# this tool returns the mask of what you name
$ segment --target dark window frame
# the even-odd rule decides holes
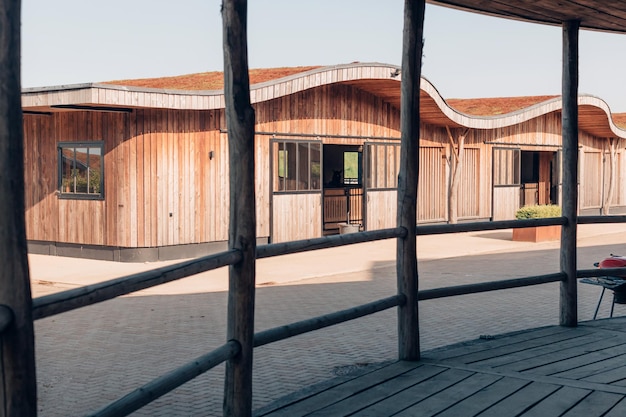
[[[492,171],[493,187],[521,187],[521,148],[514,148],[494,147],[492,151]],[[504,154],[500,158],[500,153],[506,153],[504,152],[512,154],[510,160],[511,164],[507,164],[508,160]],[[499,167],[500,171],[497,171]]]
[[[104,141],[82,141],[78,142],[57,142],[57,183],[58,197],[62,199],[99,200],[104,200],[104,178],[105,174],[104,169]],[[65,161],[68,157],[64,155],[64,150],[73,149],[73,157],[70,162],[72,168],[70,168],[74,173],[74,182],[72,191],[66,191],[67,187],[72,187],[72,184],[64,184],[65,174],[64,176]],[[76,174],[78,164],[82,165],[88,172],[86,182],[87,192],[81,192],[77,191]],[[99,178],[96,183],[91,181],[90,174],[90,168],[91,155],[98,155],[100,167],[99,171]],[[87,148],[87,156],[84,163],[78,161],[76,150],[79,148]],[[99,153],[90,154],[89,149],[98,149]],[[97,187],[98,192],[89,192],[93,187]]]
[[[322,160],[322,141],[311,141],[276,138],[271,140],[272,161],[275,161],[276,165],[271,171],[273,185],[272,186],[272,192],[276,194],[299,193],[320,193],[322,190],[322,180],[321,176]],[[314,158],[316,151],[318,158]],[[306,155],[303,160],[304,152]]]

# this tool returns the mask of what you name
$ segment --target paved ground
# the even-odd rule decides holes
[[[156,377],[222,344],[225,339],[227,273],[223,270],[204,274],[75,311],[36,321],[36,338],[40,416],[84,416]],[[384,241],[263,260],[258,263],[257,331],[387,297],[396,292],[394,270],[395,242]],[[261,407],[286,394],[366,365],[396,359],[396,330],[395,309],[351,322],[259,348],[255,352],[254,408]],[[420,284],[421,289],[466,283],[558,272],[558,243],[538,243],[512,242],[510,230],[418,237]],[[488,334],[494,334],[558,323],[558,284],[547,285],[428,301],[420,304],[421,338],[422,349],[426,350]],[[165,263],[131,264],[31,255],[30,260],[34,297],[159,266]],[[221,415],[224,367],[219,367],[152,403],[133,416],[204,416]],[[586,268],[611,253],[626,253],[626,225],[580,225],[578,267]],[[591,319],[599,293],[598,287],[579,285],[579,319]],[[599,314],[606,317],[609,306],[607,302]],[[616,314],[626,313],[626,307],[617,306]]]

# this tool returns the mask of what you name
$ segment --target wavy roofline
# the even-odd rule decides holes
[[[102,83],[90,83],[62,86],[24,89],[22,93],[23,107],[54,106],[54,101],[64,104],[73,103],[72,95],[77,96],[73,101],[80,105],[145,107],[154,108],[201,109],[206,110],[224,108],[225,103],[223,90],[173,90],[115,85]],[[393,92],[393,98],[399,105],[401,75],[399,66],[390,64],[353,62],[353,63],[321,67],[249,86],[252,104],[266,101],[313,88],[334,84],[354,84],[359,87],[358,83],[365,81],[379,81],[381,86],[387,86],[391,83],[398,83],[397,94]],[[431,98],[443,116],[453,125],[477,129],[492,129],[512,126],[562,109],[562,98],[557,97],[505,114],[481,116],[466,114],[449,105],[433,84],[425,77],[421,77],[420,89]],[[614,124],[609,106],[603,99],[590,95],[579,95],[578,106],[589,106],[601,111],[603,115],[594,116],[605,118],[604,132],[611,132],[615,137],[626,138],[626,130]],[[120,96],[113,99],[105,91],[118,91]],[[44,98],[55,98],[51,102]]]

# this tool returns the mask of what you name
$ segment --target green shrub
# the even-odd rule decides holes
[[[516,211],[516,219],[548,218],[555,217],[561,217],[561,207],[557,205],[531,205],[529,206],[525,206]]]

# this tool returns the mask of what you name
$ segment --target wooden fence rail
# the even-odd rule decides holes
[[[241,253],[236,250],[228,251],[156,269],[98,283],[37,298],[33,302],[33,319],[40,319],[118,297],[127,294],[211,270],[236,263],[241,259]]]
[[[14,318],[13,311],[8,307],[4,305],[0,305],[0,336],[4,331],[12,322]]]
[[[600,223],[604,224],[609,223],[626,223],[626,215],[615,215],[601,216],[579,216],[577,219],[577,224],[596,224]]]
[[[218,348],[184,365],[169,373],[157,378],[98,411],[89,415],[91,417],[121,417],[126,416],[189,381],[231,358],[235,357],[239,353],[241,348],[239,342],[231,340]]]
[[[576,274],[577,278],[586,278],[604,276],[619,276],[626,277],[626,267],[621,267],[619,268],[600,268],[590,269],[578,270]]]
[[[129,293],[236,263],[241,260],[241,252],[236,249],[224,252],[88,286],[38,298],[33,301],[33,318],[39,319],[117,297]],[[126,416],[188,381],[239,354],[241,348],[239,342],[232,340],[220,347],[162,376],[135,390],[91,415],[99,417],[117,417]],[[403,305],[407,301],[404,293],[358,306],[259,332],[254,335],[254,347],[261,346]],[[257,259],[399,237],[406,238],[407,230],[402,227],[259,246],[256,253]],[[551,274],[431,289],[418,292],[418,300],[426,300],[563,281],[567,275],[563,271]],[[567,221],[565,217],[554,218],[420,226],[416,227],[416,235],[426,235],[556,225],[564,225]],[[577,271],[577,278],[626,274],[626,268],[597,268]],[[587,216],[578,218],[579,224],[604,223],[626,223],[626,216]],[[0,305],[0,333],[12,322],[12,312],[8,307]]]
[[[492,221],[467,223],[453,224],[439,224],[416,226],[416,235],[421,236],[428,235],[454,233],[497,230],[517,228],[524,228],[555,225],[565,225],[568,220],[564,217],[556,217],[552,218],[542,218],[534,219],[514,220]],[[626,222],[626,216],[619,216],[624,218],[624,222]]]
[[[400,294],[344,310],[286,325],[266,330],[255,334],[254,345],[256,347],[283,340],[291,337],[327,327],[379,312],[387,309],[401,305],[405,302],[405,296]]]
[[[356,233],[323,237],[280,243],[258,246],[256,255],[257,259],[322,249],[330,248],[352,244],[370,242],[374,241],[400,237],[405,237],[408,233],[406,229],[401,227]]]
[[[447,297],[471,294],[498,290],[515,288],[527,286],[537,285],[554,282],[558,282],[565,278],[565,274],[561,273],[553,273],[544,275],[519,278],[497,281],[491,281],[482,283],[470,284],[424,290],[418,293],[418,300],[428,300]]]

